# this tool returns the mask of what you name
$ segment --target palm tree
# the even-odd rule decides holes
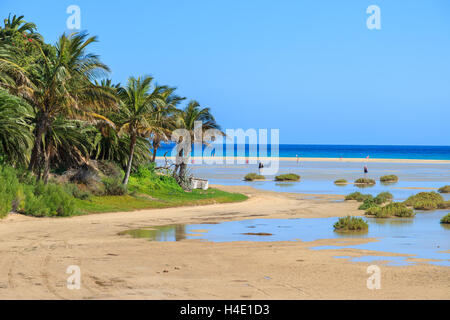
[[[109,67],[100,62],[99,56],[85,52],[88,46],[97,41],[97,37],[90,37],[85,33],[74,33],[68,36],[64,34],[60,37],[55,47],[56,52],[47,51],[37,42],[33,42],[41,54],[42,63],[33,65],[32,71],[24,72],[20,66],[15,66],[14,62],[7,59],[0,60],[0,71],[4,65],[5,69],[12,70],[18,75],[15,88],[8,84],[3,83],[9,90],[22,97],[35,109],[36,115],[34,121],[35,126],[34,135],[34,141],[29,164],[29,170],[36,172],[43,157],[42,148],[43,139],[56,118],[63,116],[70,118],[105,118],[94,112],[94,111],[114,105],[115,98],[111,91],[92,82],[109,71]]]
[[[31,107],[23,100],[8,93],[6,90],[0,89],[0,154],[3,155],[5,161],[12,165],[24,165],[29,161],[28,157],[32,144],[32,136],[31,132],[32,128],[29,122],[33,115]]]
[[[24,36],[28,39],[39,40],[37,41],[42,41],[42,36],[36,32],[37,29],[35,24],[30,22],[26,22],[23,15],[17,17],[15,14],[11,19],[11,15],[9,15],[8,18],[4,19],[4,28],[0,27],[0,39],[12,38],[18,34]]]
[[[215,129],[220,131],[222,129],[220,127],[211,113],[210,108],[202,108],[198,102],[192,99],[185,108],[177,113],[177,117],[176,122],[177,128],[186,130],[189,132],[191,141],[194,141],[194,136],[195,122],[200,121],[202,124],[202,129],[204,130]],[[174,171],[174,175],[179,179],[184,177],[186,170],[186,163],[183,161],[178,161]],[[182,149],[177,156],[180,157],[184,157]]]
[[[94,141],[91,139],[97,131],[95,127],[84,121],[67,119],[64,117],[57,117],[53,122],[46,133],[44,139],[43,147],[44,151],[43,179],[44,183],[47,183],[51,164],[57,164],[66,168],[68,167],[79,166],[87,162]]]
[[[158,105],[163,104],[164,100],[162,95],[167,88],[152,85],[153,78],[149,76],[135,78],[131,77],[125,87],[120,88],[118,94],[120,98],[120,107],[119,111],[121,127],[120,131],[128,134],[130,138],[130,142],[129,157],[123,182],[124,185],[127,185],[131,171],[135,148],[138,137],[149,137],[156,129],[160,124],[155,116],[158,112]]]
[[[156,125],[152,131],[150,138],[152,142],[152,162],[155,162],[156,158],[156,154],[162,142],[166,142],[170,141],[171,132],[176,128],[176,115],[179,110],[175,107],[186,98],[178,96],[174,93],[177,88],[167,88],[162,94],[163,104],[157,104],[154,111],[156,111],[153,115],[153,119]]]

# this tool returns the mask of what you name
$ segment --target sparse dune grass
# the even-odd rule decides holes
[[[244,178],[245,181],[264,180],[265,180],[265,177],[262,175],[261,175],[254,173],[251,173],[247,174]]]
[[[381,177],[380,176],[380,181],[385,183],[389,183],[398,182],[399,179],[398,176],[394,175],[386,175]]]
[[[368,178],[360,178],[354,181],[355,184],[364,185],[374,185],[376,184],[375,180]]]
[[[300,176],[299,175],[290,173],[291,174],[284,174],[276,176],[275,179],[277,181],[298,181],[300,180]]]
[[[438,192],[441,193],[450,193],[450,185],[445,185],[447,186],[444,186],[440,188],[439,188]]]
[[[366,221],[365,222],[362,218],[356,217],[352,217],[349,216],[345,217],[339,218],[338,222],[335,223],[334,226],[335,231],[342,231],[346,232],[351,231],[367,231],[368,229],[368,225]]]

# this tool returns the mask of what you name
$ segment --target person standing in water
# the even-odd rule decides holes
[[[367,174],[368,172],[368,166],[366,165],[364,165],[364,173]]]

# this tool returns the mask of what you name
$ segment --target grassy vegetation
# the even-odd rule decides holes
[[[447,186],[444,186],[440,188],[439,188],[438,192],[441,193],[450,193],[450,185],[445,185]]]
[[[367,231],[368,229],[368,225],[366,221],[365,221],[361,218],[357,217],[353,217],[347,216],[348,217],[339,218],[338,222],[335,223],[334,226],[335,231]]]
[[[393,199],[393,195],[389,192],[381,192],[381,193],[377,195],[374,199],[375,203],[379,205],[389,202],[391,202]]]
[[[251,173],[247,174],[244,178],[244,180],[249,181],[259,180],[263,180],[266,178],[262,175],[261,175],[254,173]]]
[[[334,180],[334,184],[341,185],[347,184],[348,183],[346,179],[339,179],[335,181]]]
[[[355,192],[350,194],[345,197],[345,200],[355,200],[359,202],[363,202],[366,200],[373,199],[373,196],[369,194],[362,194],[359,192]]]
[[[368,178],[360,178],[354,181],[355,184],[368,185],[374,185],[376,184],[375,180]]]
[[[449,209],[450,207],[450,201],[446,201],[438,203],[438,209]]]
[[[415,215],[414,211],[406,206],[404,203],[400,203],[396,202],[397,203],[391,203],[383,207],[372,207],[367,210],[365,214],[371,216],[378,218],[402,217],[414,217]]]
[[[388,202],[391,202],[393,198],[392,194],[388,192],[383,192],[379,194],[374,198],[370,195],[362,195],[358,198],[363,199],[363,203],[359,208],[359,210],[366,210],[373,207],[378,207],[378,206]]]
[[[290,173],[291,174],[284,174],[276,176],[275,179],[277,181],[298,181],[300,180],[300,176],[299,175]]]
[[[445,202],[443,198],[439,193],[435,192],[421,192],[417,194],[412,196],[410,196],[407,200],[403,201],[406,206],[414,207],[415,209],[426,210],[434,210],[442,206],[446,206]]]
[[[398,182],[399,179],[398,176],[394,175],[388,175],[380,177],[380,181],[385,183]]]
[[[130,178],[129,187],[125,188],[121,182],[121,177],[103,178],[102,194],[97,190],[94,195],[85,185],[72,183],[64,185],[54,181],[46,184],[41,181],[37,182],[31,175],[21,175],[20,171],[8,166],[0,166],[0,213],[0,217],[4,217],[12,210],[24,214],[38,217],[69,216],[105,212],[130,211],[140,209],[163,208],[190,205],[199,205],[243,201],[247,199],[246,195],[226,192],[214,189],[205,190],[195,190],[188,192],[183,190],[172,176],[158,174],[149,166],[140,167]]]
[[[447,215],[443,217],[440,221],[440,223],[445,224],[450,224],[450,213],[447,214]]]

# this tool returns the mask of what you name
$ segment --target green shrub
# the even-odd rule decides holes
[[[450,201],[443,201],[445,202],[438,203],[438,208],[441,209],[449,209],[450,207]]]
[[[347,180],[343,179],[339,179],[335,181],[334,180],[334,184],[339,184],[337,185],[346,184],[348,183]]]
[[[337,221],[334,225],[334,229],[337,231],[364,231],[368,230],[368,225],[366,221],[365,221],[361,218],[357,217],[353,217],[347,216],[348,217],[339,218],[338,223]]]
[[[381,211],[381,207],[377,206],[373,206],[373,207],[368,208],[366,212],[365,211],[365,215],[376,216],[381,214],[380,211]]]
[[[24,214],[30,215],[38,217],[49,216],[69,216],[75,213],[75,205],[74,198],[60,186],[55,184],[50,183],[46,185],[40,182],[36,186],[34,189],[31,187],[25,189],[25,197]]]
[[[440,223],[445,224],[450,224],[450,213],[447,214],[447,215],[443,217],[440,221]]]
[[[20,186],[20,184],[16,174],[16,170],[9,166],[2,166],[0,169],[0,218],[5,217],[13,208],[13,203],[17,196]]]
[[[379,194],[374,198],[374,201],[375,203],[380,205],[391,201],[393,200],[393,195],[389,192],[383,192]]]
[[[385,175],[387,176],[382,176],[380,179],[381,182],[389,183],[390,182],[398,182],[399,179],[398,176],[394,175]]]
[[[378,207],[378,205],[375,201],[375,199],[371,199],[369,198],[364,200],[362,205],[357,209],[362,210],[366,210],[373,207]]]
[[[100,172],[104,175],[108,177],[115,177],[119,178],[123,175],[122,174],[120,167],[115,163],[111,161],[97,161],[97,167]]]
[[[244,180],[249,181],[260,180],[264,180],[265,178],[264,176],[254,173],[251,173],[247,174],[244,178]]]
[[[435,210],[438,208],[438,204],[436,202],[428,200],[423,200],[425,201],[419,201],[415,202],[413,207],[417,210]]]
[[[300,176],[299,175],[290,173],[291,174],[284,174],[276,176],[275,179],[277,181],[298,181],[300,180]]]
[[[439,188],[438,192],[441,193],[450,193],[450,185],[445,185],[447,186],[444,186],[440,188]]]
[[[444,201],[443,197],[438,193],[433,191],[434,192],[421,192],[415,195],[411,196],[406,200],[404,202],[405,205],[414,207],[417,202],[432,202],[436,203],[436,207],[437,206]]]
[[[64,186],[65,190],[74,197],[78,199],[85,200],[89,199],[92,195],[90,191],[82,189],[81,187],[76,184],[70,183],[69,183]]]
[[[353,183],[357,184],[370,185],[374,185],[376,184],[375,180],[368,178],[360,178],[354,181],[356,182]]]
[[[102,180],[102,181],[105,187],[105,194],[108,195],[123,195],[127,193],[127,188],[124,184],[123,186],[121,179],[117,177],[107,177]]]
[[[359,192],[355,192],[350,194],[345,197],[345,200],[355,200],[359,202],[362,202],[368,199],[373,199],[373,196],[369,194],[362,194]]]
[[[391,203],[383,207],[377,207],[379,208],[374,207],[367,210],[365,214],[374,216],[378,218],[401,217],[414,217],[415,214],[413,210],[409,208],[403,203],[395,202],[396,203]]]

